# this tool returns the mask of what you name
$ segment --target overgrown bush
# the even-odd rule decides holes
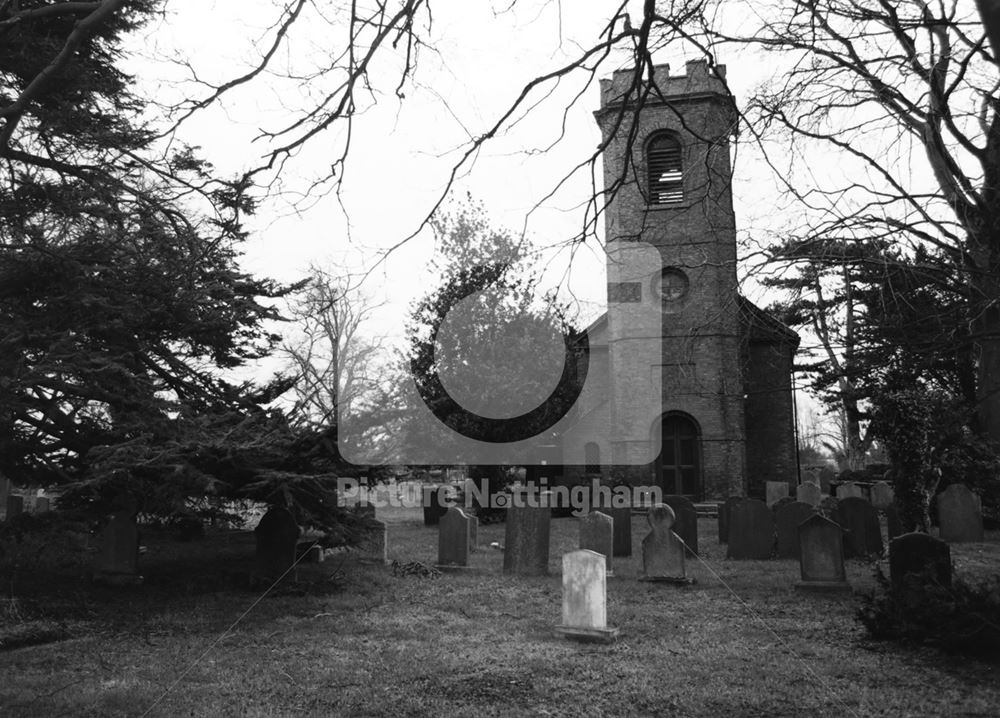
[[[866,628],[870,636],[877,640],[891,640],[935,646],[946,652],[983,657],[1000,658],[1000,576],[994,576],[983,582],[972,584],[956,578],[950,587],[936,581],[928,574],[909,574],[901,585],[895,588],[878,568],[876,574],[877,586],[872,592],[862,595],[862,604],[857,613],[857,618]]]

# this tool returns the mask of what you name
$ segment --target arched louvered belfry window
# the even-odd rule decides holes
[[[680,142],[672,134],[662,133],[654,136],[647,144],[646,157],[648,177],[649,203],[657,205],[673,204],[683,201],[682,155]]]

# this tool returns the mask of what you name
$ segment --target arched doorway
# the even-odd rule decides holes
[[[702,472],[700,430],[697,423],[688,414],[672,413],[663,416],[660,421],[661,451],[656,463],[656,476],[658,484],[666,494],[678,494],[697,500],[702,499]]]

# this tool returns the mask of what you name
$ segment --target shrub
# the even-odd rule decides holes
[[[956,578],[950,587],[938,583],[928,574],[909,574],[902,585],[894,588],[880,569],[876,569],[877,586],[872,592],[862,595],[862,604],[856,615],[874,640],[890,640],[934,646],[946,652],[983,657],[1000,657],[1000,576],[993,576],[983,582],[972,584]]]

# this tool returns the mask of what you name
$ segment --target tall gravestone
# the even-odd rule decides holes
[[[783,505],[775,513],[775,519],[777,543],[777,557],[788,559],[799,558],[800,545],[799,528],[803,522],[816,512],[812,505],[802,502],[794,501]]]
[[[766,502],[769,507],[773,506],[778,500],[789,496],[789,487],[787,482],[783,482],[767,481],[765,484]]]
[[[850,587],[846,580],[843,551],[843,531],[838,524],[818,514],[813,514],[799,526],[800,556],[800,570],[801,580],[795,584],[797,588],[820,590],[848,590]]]
[[[697,512],[692,501],[687,497],[680,495],[668,495],[663,497],[662,503],[669,506],[673,510],[675,517],[673,531],[684,542],[689,556],[698,555],[698,519]]]
[[[811,482],[806,482],[798,486],[796,492],[796,500],[800,502],[808,504],[813,507],[818,506],[822,498],[822,492],[819,485]]]
[[[880,555],[883,550],[883,544],[878,513],[868,501],[862,498],[852,496],[839,500],[837,508],[837,521],[845,532],[846,556],[864,558],[874,555]]]
[[[613,556],[618,557],[630,557],[632,553],[632,512],[630,506],[613,508],[602,508],[601,512],[609,514],[613,520]]]
[[[606,564],[604,555],[584,549],[565,554],[562,559],[562,624],[556,628],[556,632],[570,639],[583,641],[612,642],[618,634],[618,629],[608,627],[606,613]]]
[[[135,509],[131,506],[112,513],[110,519],[101,532],[98,552],[94,565],[94,580],[115,584],[139,583],[142,579],[138,574],[139,550],[139,536]]]
[[[579,548],[593,551],[605,556],[607,569],[610,575],[612,571],[613,543],[613,518],[604,512],[592,511],[579,520]]]
[[[727,543],[728,536],[729,519],[733,505],[745,499],[740,496],[732,496],[728,498],[719,506],[717,518],[718,524],[718,537],[720,543]]]
[[[732,506],[729,517],[727,557],[731,559],[744,560],[764,560],[770,558],[774,543],[775,526],[772,512],[762,500],[746,499]]]
[[[471,519],[460,509],[452,506],[439,521],[438,565],[442,567],[464,567],[468,566],[471,538]]]
[[[953,484],[937,496],[937,508],[941,539],[950,543],[965,542],[980,542],[984,540],[984,530],[982,517],[981,502],[978,496],[963,484]]]
[[[675,523],[675,514],[671,506],[664,504],[654,504],[646,515],[651,530],[642,541],[643,581],[667,582],[678,584],[688,584],[694,582],[685,575],[685,548],[673,530]]]
[[[836,489],[836,499],[842,499],[852,497],[863,498],[863,493],[861,487],[854,482],[848,481],[838,485]]]
[[[873,484],[871,488],[871,503],[877,510],[884,511],[894,504],[894,491],[891,485],[885,481],[878,481]]]
[[[9,521],[18,516],[24,512],[24,496],[11,494],[7,496],[6,507],[6,520]]]
[[[287,574],[294,565],[296,553],[296,545],[301,531],[291,513],[284,507],[272,506],[263,516],[254,531],[256,542],[256,576],[273,581]]]
[[[550,527],[551,512],[547,494],[534,502],[541,505],[530,505],[525,501],[514,501],[507,510],[503,572],[512,574],[532,576],[548,575]]]
[[[947,543],[924,533],[912,532],[901,536],[891,541],[889,547],[890,580],[894,588],[902,588],[905,584],[907,575],[918,575],[924,580],[931,581],[946,586],[951,586],[952,572],[950,549]]]

